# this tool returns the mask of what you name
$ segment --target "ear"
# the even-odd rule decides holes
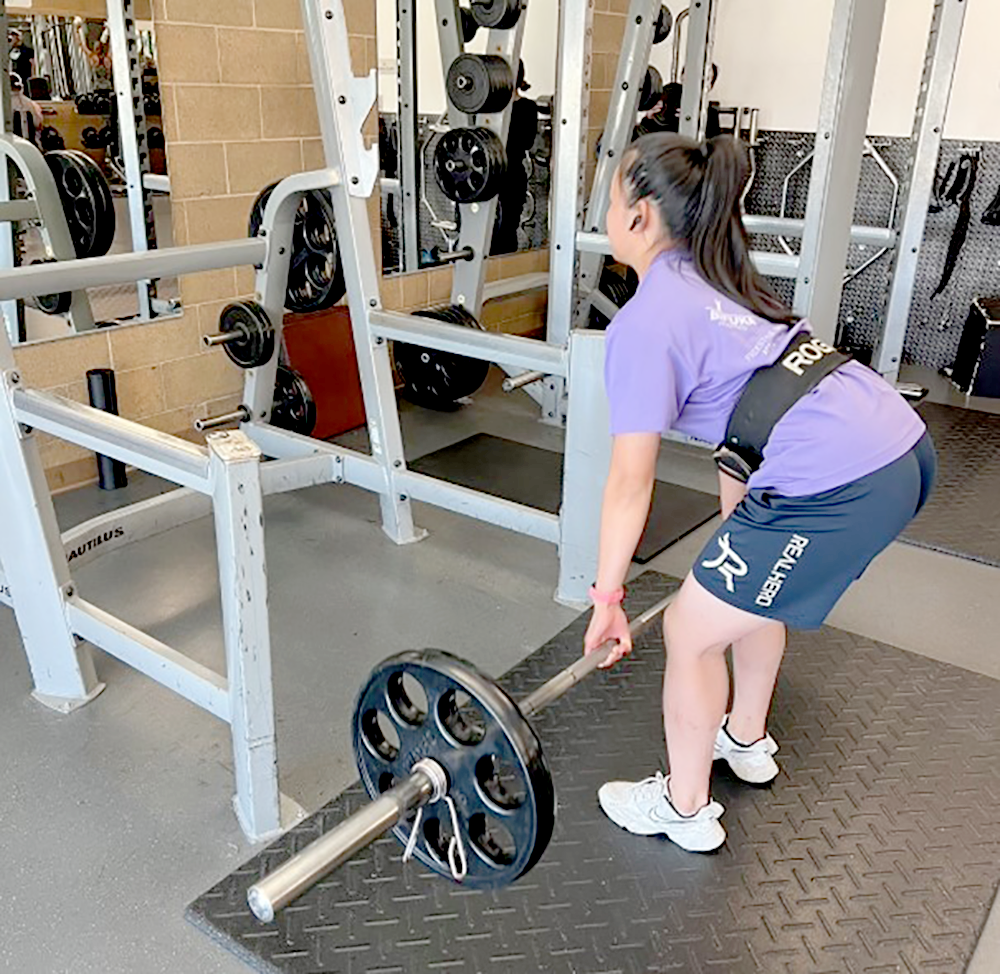
[[[652,212],[648,199],[643,198],[638,201],[630,210],[629,228],[631,232],[642,234],[649,229]]]

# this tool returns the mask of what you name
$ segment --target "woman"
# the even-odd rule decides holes
[[[930,491],[935,469],[934,448],[918,415],[880,376],[857,362],[847,362],[794,403],[772,429],[759,466],[744,484],[719,467],[723,522],[698,559],[663,621],[667,655],[663,704],[670,777],[658,773],[640,782],[608,782],[599,791],[600,806],[617,825],[639,834],[662,834],[689,851],[710,851],[725,842],[721,806],[709,798],[712,760],[725,759],[738,777],[759,785],[777,776],[776,744],[766,731],[766,720],[785,643],[785,624],[817,629],[844,591],[917,513]],[[622,586],[648,513],[661,434],[670,427],[707,442],[721,442],[737,401],[755,370],[777,363],[792,341],[810,326],[782,304],[752,265],[738,204],[748,171],[742,147],[728,136],[699,144],[678,135],[657,133],[633,143],[615,179],[607,221],[614,257],[636,269],[641,282],[635,297],[619,312],[607,333],[606,375],[613,440],[612,461],[603,501],[598,574],[590,594],[595,606],[584,644],[589,654],[610,638],[619,643],[604,665],[610,666],[631,650]],[[729,675],[724,651],[732,645],[734,694],[728,715]]]

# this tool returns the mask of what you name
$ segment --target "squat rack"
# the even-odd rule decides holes
[[[279,790],[273,705],[262,496],[320,484],[351,483],[378,494],[384,531],[399,545],[425,536],[413,523],[412,500],[419,500],[555,543],[560,553],[558,599],[580,605],[596,565],[597,523],[610,446],[607,412],[601,381],[603,335],[575,333],[566,349],[526,338],[491,334],[382,309],[367,203],[377,177],[377,160],[362,139],[362,125],[375,101],[375,76],[356,78],[351,73],[344,0],[302,0],[328,168],[283,179],[269,198],[257,238],[102,257],[0,272],[0,300],[247,265],[257,266],[256,295],[280,339],[295,216],[302,193],[328,189],[334,205],[371,442],[370,456],[277,429],[268,423],[278,358],[248,372],[243,396],[249,418],[238,431],[210,433],[205,448],[58,396],[24,387],[8,336],[0,334],[0,472],[6,485],[7,511],[0,523],[0,598],[14,607],[39,702],[65,713],[87,704],[105,688],[96,676],[91,645],[111,654],[231,725],[238,820],[249,838],[260,841],[289,827],[303,811]],[[406,470],[388,349],[391,338],[568,379],[574,392],[569,409],[562,510],[556,516]],[[69,568],[211,513],[216,523],[226,674],[215,673],[83,598]],[[37,431],[42,431],[177,483],[180,489],[88,521],[60,536],[39,453]]]

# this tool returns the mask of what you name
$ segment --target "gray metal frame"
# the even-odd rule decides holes
[[[885,10],[886,0],[836,0],[832,18],[824,84],[822,94],[793,309],[797,314],[809,317],[817,336],[831,342],[835,340],[857,190]]]
[[[708,82],[711,71],[717,15],[716,0],[691,0],[688,7],[685,79],[698,78],[701,82],[696,84],[686,83],[683,87],[679,127],[680,134],[699,140],[703,139],[706,129],[709,87]]]
[[[420,269],[419,206],[422,188],[422,170],[416,150],[419,95],[416,55],[416,0],[397,0],[398,102],[399,159],[398,164],[403,219],[402,224],[403,269],[409,273]]]
[[[952,86],[968,4],[965,0],[936,0],[929,36],[911,142],[911,152],[904,184],[902,212],[899,234],[899,243],[893,269],[881,336],[873,355],[873,367],[891,382],[898,381],[916,275]]]
[[[601,148],[582,224],[584,231],[603,234],[610,198],[611,182],[621,157],[631,141],[643,79],[649,64],[656,24],[661,7],[660,0],[631,0],[627,18],[608,117],[602,137]],[[574,316],[575,328],[587,328],[594,292],[599,290],[604,258],[600,253],[586,252],[579,256],[577,275],[577,293],[579,297]]]
[[[146,123],[142,85],[141,60],[133,10],[132,0],[107,0],[107,20],[111,41],[111,57],[118,112],[119,143],[126,184],[133,252],[144,252],[156,248],[156,229],[151,195],[145,185],[145,176],[149,173]],[[148,320],[155,316],[156,282],[148,279],[137,282],[139,318]]]

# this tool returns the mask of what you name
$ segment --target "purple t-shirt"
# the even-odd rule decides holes
[[[691,260],[668,251],[657,258],[634,296],[617,314],[607,332],[605,379],[609,399],[612,435],[673,430],[714,445],[721,442],[735,404],[755,369],[775,363],[795,335],[811,329],[805,320],[790,328],[760,318],[714,289],[698,275]],[[775,426],[764,451],[764,461],[748,482],[751,489],[768,489],[785,496],[802,496],[832,489],[874,472],[904,455],[923,435],[925,424],[903,398],[873,370],[852,361],[827,377],[793,406]]]

